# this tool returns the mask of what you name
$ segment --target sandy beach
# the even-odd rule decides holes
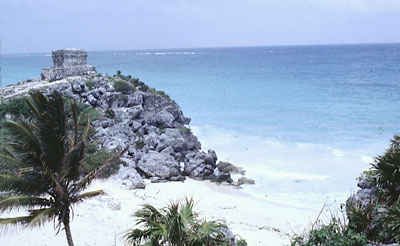
[[[199,181],[188,179],[184,182],[154,183],[149,183],[145,190],[130,190],[125,187],[117,174],[109,179],[96,181],[90,186],[89,190],[103,189],[107,194],[75,206],[73,219],[71,227],[76,245],[96,245],[101,246],[124,245],[123,235],[127,230],[135,225],[134,213],[142,204],[149,203],[158,207],[166,206],[170,201],[182,199],[187,196],[193,197],[196,202],[196,208],[201,217],[219,220],[225,220],[235,234],[239,234],[246,239],[249,245],[289,245],[288,234],[299,231],[311,221],[316,211],[297,208],[286,207],[276,203],[270,202],[266,199],[253,198],[247,195],[240,190],[231,186],[214,184],[206,181]],[[66,244],[64,232],[62,230],[57,236],[54,230],[52,221],[40,228],[27,229],[21,228],[16,229],[10,228],[2,232],[0,239],[0,245],[39,246],[62,245]]]

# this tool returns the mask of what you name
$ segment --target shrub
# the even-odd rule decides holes
[[[21,98],[16,98],[2,102],[0,105],[0,119],[4,118],[6,114],[9,114],[13,116],[27,116],[29,113],[29,108],[26,102],[26,97],[19,97]]]
[[[133,92],[134,90],[134,89],[133,85],[126,81],[124,80],[118,79],[114,81],[114,88],[115,90],[124,94],[129,94]]]
[[[224,223],[216,221],[208,221],[204,219],[200,219],[197,213],[193,210],[194,202],[189,198],[184,202],[179,202],[171,203],[169,206],[162,209],[158,209],[150,205],[144,205],[142,209],[138,210],[135,214],[137,218],[137,228],[133,229],[126,234],[127,243],[131,245],[157,245],[161,246],[174,245],[186,246],[205,245],[213,245],[226,246],[231,245],[226,235],[227,227]],[[241,245],[247,245],[245,241],[241,239]]]
[[[93,89],[95,85],[93,80],[89,80],[87,82],[86,80],[86,85],[90,91],[91,90]]]
[[[83,173],[88,173],[93,170],[99,167],[108,160],[112,158],[115,154],[105,149],[96,150],[98,149],[92,146],[90,151],[91,153],[88,153],[85,159],[84,164],[82,168]],[[114,174],[119,170],[121,162],[118,158],[117,160],[113,161],[113,162],[109,167],[105,168],[99,176],[101,178],[106,178]],[[89,148],[88,151],[89,152]]]
[[[399,200],[388,210],[387,215],[384,220],[386,224],[388,231],[392,237],[396,242],[396,243],[400,243],[400,200]]]
[[[145,145],[146,144],[142,141],[144,140],[139,140],[135,142],[135,145],[137,149],[142,149]]]
[[[133,77],[130,75],[123,75],[121,71],[119,70],[117,70],[115,75],[113,76],[115,77],[122,78],[120,79],[128,81]]]
[[[391,145],[382,156],[378,156],[375,161],[372,165],[372,170],[376,173],[377,185],[383,195],[381,198],[385,200],[389,205],[398,200],[400,193],[400,137],[396,135],[391,141]]]
[[[350,199],[349,199],[346,204],[346,212],[348,220],[349,228],[355,231],[355,232],[364,233],[368,233],[369,228],[368,227],[372,220],[372,216],[374,209],[374,205],[371,203],[363,207],[363,205],[358,202],[355,202]]]
[[[184,134],[191,134],[191,129],[187,127],[182,127],[178,129],[180,130],[179,131]]]
[[[116,115],[114,111],[115,110],[113,110],[110,108],[105,111],[105,116],[111,119],[114,119]]]
[[[247,246],[248,245],[246,241],[246,240],[240,238],[240,239],[237,240],[236,245],[239,246]]]
[[[366,235],[355,231],[346,223],[345,219],[341,219],[337,216],[332,215],[328,223],[323,223],[318,219],[314,224],[310,231],[302,235],[294,235],[291,239],[291,246],[314,246],[318,245],[323,246],[365,246],[368,242]],[[322,214],[323,210],[319,213]]]

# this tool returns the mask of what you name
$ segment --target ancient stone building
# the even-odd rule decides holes
[[[53,67],[47,68],[42,69],[41,78],[42,80],[46,80],[51,81],[58,80],[70,76],[86,75],[95,72],[95,67],[87,64],[87,52],[83,50],[77,49],[62,49],[60,50],[56,50],[52,51]]]

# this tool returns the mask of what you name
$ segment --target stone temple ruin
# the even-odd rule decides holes
[[[56,50],[52,51],[53,68],[46,68],[42,69],[41,75],[41,79],[51,81],[62,79],[69,76],[78,76],[85,75],[96,72],[95,67],[87,64],[87,52],[83,50],[77,49],[62,49],[60,50]]]

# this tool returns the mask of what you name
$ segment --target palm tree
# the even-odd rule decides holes
[[[0,226],[9,226],[13,225],[34,226],[41,225],[48,220],[54,220],[57,233],[63,228],[66,234],[67,241],[69,246],[74,245],[70,228],[70,221],[72,209],[72,205],[103,193],[101,190],[82,192],[99,173],[110,165],[112,160],[108,160],[98,168],[82,176],[80,170],[84,162],[85,152],[90,124],[88,119],[84,119],[84,116],[75,102],[65,103],[63,97],[57,92],[53,92],[49,97],[37,92],[33,92],[26,101],[29,108],[29,117],[23,118],[16,121],[6,120],[2,129],[6,132],[1,140],[4,145],[0,150],[0,165],[8,167],[0,175],[0,192],[4,192],[0,199],[0,212],[8,211],[16,209],[27,209],[29,215],[9,218],[0,218]],[[114,158],[120,158],[117,154]]]
[[[224,233],[227,228],[225,224],[215,221],[200,220],[197,215],[193,210],[194,203],[192,199],[186,199],[183,204],[178,202],[172,203],[167,207],[160,210],[150,205],[144,205],[142,209],[138,210],[135,214],[137,218],[137,224],[140,228],[133,229],[126,234],[126,239],[129,244],[136,246],[143,245],[160,246],[164,245],[173,246],[191,246],[230,245]]]

